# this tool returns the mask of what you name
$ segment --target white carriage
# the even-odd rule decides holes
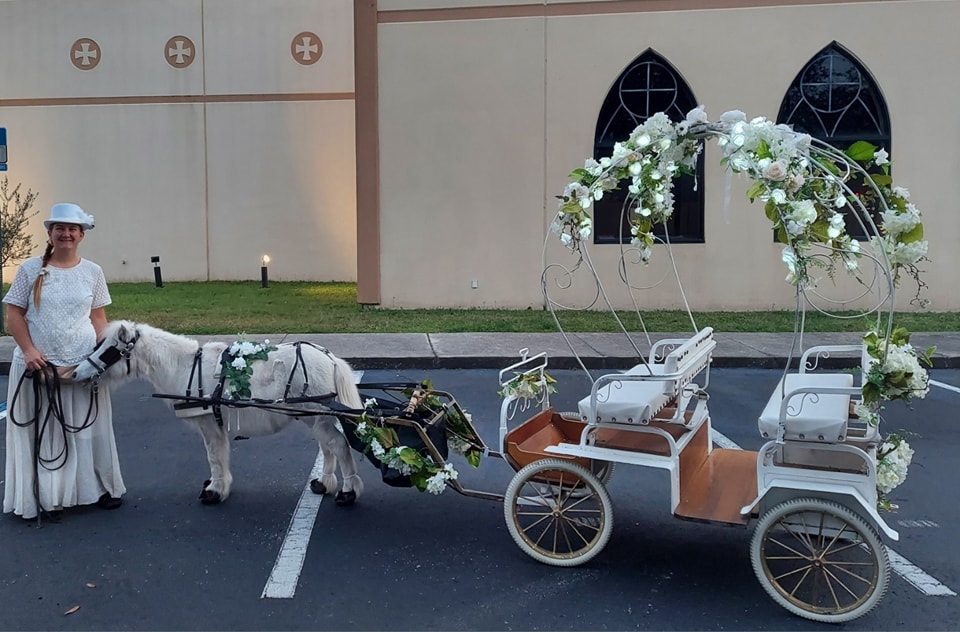
[[[590,202],[621,182],[633,185],[626,208],[634,242],[621,248],[620,277],[637,306],[634,291],[643,286],[630,278],[631,260],[643,268],[654,240],[661,241],[670,261],[669,237],[653,237],[652,227],[669,217],[670,207],[649,186],[660,186],[684,166],[693,167],[699,139],[718,138],[729,167],[754,181],[749,196],[763,203],[787,250],[784,257],[797,298],[796,350],[801,350],[807,308],[847,318],[852,314],[836,312],[814,276],[818,269],[832,286],[839,276],[849,276],[862,309],[851,316],[876,318],[876,331],[862,344],[812,347],[787,360],[781,380],[756,418],[759,435],[767,440],[757,452],[714,447],[708,403],[710,366],[716,343],[711,327],[696,328],[688,338],[652,341],[646,331],[630,333],[613,310],[627,342],[638,353],[635,367],[592,378],[592,386],[572,413],[553,410],[546,389],[536,389],[535,413],[511,430],[508,423],[531,403],[530,393],[508,393],[501,408],[500,439],[506,458],[518,471],[506,491],[505,516],[511,535],[522,550],[543,563],[560,566],[580,565],[600,553],[611,535],[613,508],[605,483],[615,463],[669,471],[671,512],[675,517],[708,523],[755,526],[750,548],[751,563],[761,584],[776,602],[797,615],[823,622],[844,622],[865,614],[881,600],[888,586],[891,565],[880,533],[893,540],[899,537],[878,512],[879,401],[894,393],[905,399],[927,385],[925,369],[907,377],[917,389],[886,389],[885,362],[894,349],[911,351],[913,359],[930,359],[893,339],[894,290],[902,273],[917,274],[916,263],[926,251],[918,211],[906,201],[907,191],[893,189],[882,159],[883,153],[859,143],[844,153],[761,119],[748,121],[736,112],[713,125],[697,110],[680,126],[661,118],[641,127],[607,161],[587,163],[564,193],[554,229],[578,259],[573,267],[545,261],[543,283],[546,301],[557,319],[569,305],[555,296],[574,285],[576,273],[596,285],[595,297],[609,298],[587,248]],[[502,370],[501,383],[545,385],[547,360],[542,353]],[[841,221],[876,239],[861,244],[847,237]],[[635,339],[646,336],[649,352],[642,354]],[[910,260],[895,248],[914,245]],[[772,162],[786,170],[769,173]],[[648,178],[651,168],[664,177]],[[860,364],[859,376],[848,368]]]

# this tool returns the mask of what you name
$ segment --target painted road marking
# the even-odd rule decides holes
[[[949,390],[955,392],[960,393],[960,388],[955,386],[934,380],[929,380],[929,384],[935,386]]]
[[[900,520],[897,525],[907,528],[918,528],[927,527],[938,528],[939,524],[935,522],[927,520]]]
[[[311,537],[313,528],[323,496],[312,492],[309,481],[322,476],[323,464],[322,450],[318,452],[312,471],[302,493],[281,546],[277,559],[260,598],[270,598],[289,599],[294,597]],[[353,371],[355,383],[359,383],[363,378],[364,371]]]
[[[309,480],[322,476],[323,462],[322,452],[319,450],[310,478],[304,488],[283,541],[276,561],[260,598],[270,598],[289,599],[294,597],[312,533],[312,530],[323,496],[311,492]]]
[[[725,449],[732,449],[739,450],[741,447],[714,428],[711,428],[712,438],[713,442],[719,447]]]
[[[957,596],[955,592],[925,572],[887,545],[888,556],[893,570],[921,592],[929,596]],[[742,449],[740,446],[715,429],[711,428],[713,442],[721,448],[730,449]],[[920,522],[929,523],[929,521],[915,521]],[[935,522],[929,524],[936,526]]]
[[[927,595],[946,596],[956,596],[957,594],[946,586],[920,569],[889,547],[887,547],[888,555],[893,570],[899,574],[909,583],[916,587],[918,590]]]

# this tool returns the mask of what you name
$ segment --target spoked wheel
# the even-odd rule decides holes
[[[604,486],[608,484],[615,468],[615,462],[603,461],[593,460],[595,461],[591,461],[591,471]]]
[[[504,505],[507,527],[518,546],[534,559],[549,565],[569,567],[585,563],[599,553],[610,538],[613,514],[611,501],[607,492],[595,475],[580,465],[557,459],[544,459],[525,466],[514,476],[506,491]]]
[[[812,498],[801,498],[784,502],[765,513],[758,522],[751,544],[751,561],[759,581],[774,600],[792,613],[815,621],[835,623],[850,621],[867,613],[883,598],[889,583],[890,565],[886,549],[872,525],[850,509],[835,502]]]

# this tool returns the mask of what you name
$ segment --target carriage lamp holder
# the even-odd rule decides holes
[[[160,256],[151,256],[150,260],[153,265],[154,269],[155,285],[158,288],[163,288],[163,283],[161,270],[160,265]]]

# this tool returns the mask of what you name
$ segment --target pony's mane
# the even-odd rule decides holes
[[[178,350],[193,350],[201,344],[195,339],[158,328],[145,323],[141,323],[130,321],[113,321],[118,327],[122,325],[129,329],[139,331],[141,335],[153,339],[160,339],[169,347]]]
[[[138,344],[131,358],[136,368],[136,374],[127,374],[121,377],[114,373],[114,379],[119,378],[121,382],[141,376],[144,371],[151,373],[158,370],[168,378],[187,370],[200,343],[196,340],[182,335],[172,333],[148,324],[125,320],[110,321],[104,332],[105,338],[114,338],[121,328],[127,330],[131,336],[136,330],[144,341],[150,340],[149,344]]]

